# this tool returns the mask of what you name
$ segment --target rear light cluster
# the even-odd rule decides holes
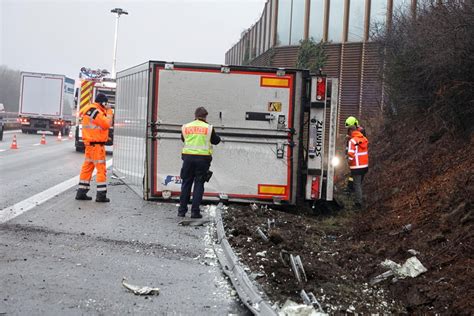
[[[312,178],[311,189],[311,198],[314,199],[319,199],[320,197],[320,177],[318,176]]]
[[[19,117],[21,118],[17,118],[17,121],[20,123],[28,123],[29,121],[29,119],[27,118],[23,118]]]
[[[63,125],[66,123],[63,121],[57,120],[59,121],[54,121],[54,123],[52,124],[57,125]]]
[[[325,101],[326,93],[326,78],[324,77],[317,77],[316,97],[316,99],[319,101]]]

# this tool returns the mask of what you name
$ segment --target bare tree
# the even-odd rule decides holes
[[[386,93],[395,115],[401,115],[414,109],[438,113],[445,121],[449,129],[467,131],[469,135],[473,131],[474,107],[474,14],[472,1],[445,1],[441,4],[437,1],[427,1],[419,6],[415,17],[409,12],[400,12],[394,15],[392,28],[379,33],[375,37],[383,49],[382,53],[385,63],[383,75]]]
[[[10,69],[2,64],[0,67],[0,103],[3,103],[7,112],[17,112],[19,108],[20,84],[20,71]]]

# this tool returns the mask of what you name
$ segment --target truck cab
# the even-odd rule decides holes
[[[79,114],[80,109],[89,104],[93,102],[96,96],[100,93],[102,93],[106,95],[108,99],[108,104],[114,111],[115,107],[115,98],[116,84],[113,79],[102,78],[101,81],[93,82],[93,86],[89,94],[81,88],[87,86],[83,83],[79,89],[83,91],[78,91],[78,112]],[[82,124],[80,115],[78,114],[77,117],[75,136],[75,151],[82,152],[86,149],[82,139]],[[106,144],[106,146],[113,146],[113,140],[114,130],[113,126],[109,130],[109,140]]]

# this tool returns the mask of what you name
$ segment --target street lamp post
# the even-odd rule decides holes
[[[122,14],[127,15],[128,15],[128,12],[120,8],[116,8],[111,10],[111,12],[116,14],[115,34],[114,41],[113,63],[112,68],[112,78],[116,79],[116,59],[117,49],[118,31],[119,19]]]

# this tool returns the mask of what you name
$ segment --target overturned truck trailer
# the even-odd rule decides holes
[[[335,155],[334,151],[337,127],[337,79],[328,79],[321,75],[312,77],[307,70],[255,67],[173,63],[151,61],[118,73],[116,97],[114,146],[114,173],[145,199],[179,199],[181,183],[180,175],[182,142],[181,137],[181,125],[194,120],[194,110],[203,105],[209,112],[208,121],[222,138],[222,142],[214,148],[211,168],[213,175],[209,183],[205,184],[205,199],[216,200],[296,204],[302,201],[332,200],[334,168],[330,162]]]

